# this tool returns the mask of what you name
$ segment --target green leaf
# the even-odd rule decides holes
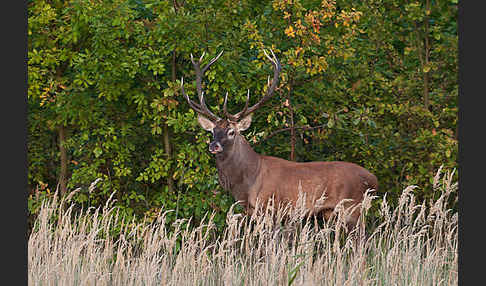
[[[327,125],[328,126],[326,127],[331,128],[333,127],[335,122],[334,121],[333,117],[332,117],[328,120]]]
[[[103,152],[101,148],[100,147],[96,147],[93,151],[93,154],[94,152],[96,158],[98,158]]]

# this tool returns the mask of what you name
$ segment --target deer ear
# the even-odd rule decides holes
[[[252,116],[252,114],[249,114],[237,123],[237,127],[238,131],[243,131],[249,128],[251,124]]]
[[[207,131],[211,131],[212,132],[215,126],[215,124],[210,120],[203,116],[198,114],[198,121],[201,127]]]

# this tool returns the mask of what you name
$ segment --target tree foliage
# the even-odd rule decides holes
[[[431,187],[435,172],[442,165],[448,168],[457,167],[457,1],[347,0],[200,1],[119,0],[107,1],[72,0],[39,0],[28,3],[28,123],[29,204],[31,213],[35,214],[39,196],[48,195],[64,175],[67,179],[66,191],[81,188],[72,198],[81,205],[102,206],[114,190],[118,205],[127,215],[155,217],[161,209],[173,209],[170,219],[190,216],[199,221],[206,212],[216,211],[216,223],[224,225],[224,214],[234,200],[218,186],[214,160],[207,151],[209,135],[198,126],[194,114],[180,94],[180,78],[184,76],[188,95],[195,96],[194,74],[189,58],[206,52],[205,62],[223,49],[223,55],[206,74],[204,85],[208,103],[216,113],[220,111],[226,91],[230,96],[230,113],[240,108],[249,89],[253,103],[264,93],[271,66],[265,60],[263,49],[273,49],[282,63],[281,81],[274,97],[258,112],[245,136],[258,152],[297,161],[340,160],[355,162],[367,168],[377,175],[380,185],[378,195],[398,198],[404,185],[417,184],[417,196],[421,201],[437,195]],[[96,186],[90,185],[100,177]]]

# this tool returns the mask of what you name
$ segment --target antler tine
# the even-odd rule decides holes
[[[215,62],[217,61],[224,51],[223,49],[219,54],[208,63],[202,70],[203,73]],[[202,57],[201,58],[202,60]]]
[[[204,93],[203,91],[200,98],[200,102],[203,109],[209,117],[211,117],[216,120],[220,120],[220,118],[211,112],[207,106],[206,105],[204,98]]]
[[[236,115],[240,118],[241,118],[253,112],[263,105],[268,99],[270,99],[278,83],[279,78],[279,74],[281,70],[281,65],[278,59],[275,55],[272,49],[270,49],[272,56],[271,58],[266,51],[267,50],[263,50],[264,53],[267,58],[271,61],[274,68],[274,75],[271,84],[269,82],[268,85],[269,85],[267,91],[265,95],[261,100],[251,107],[247,108],[245,105],[245,109],[241,112]],[[248,94],[248,98],[249,98],[249,92]],[[248,99],[247,100],[247,105],[248,103]]]
[[[230,114],[227,110],[227,100],[228,92],[226,92],[223,107],[223,109],[226,117],[232,121],[239,121],[237,120],[241,119],[241,115],[245,114],[246,110],[248,109],[250,93],[249,89],[248,88],[246,102],[244,107],[243,110],[234,115]]]
[[[199,62],[201,62],[204,57],[206,52],[204,50],[203,52],[200,58],[199,57]]]
[[[202,104],[198,104],[191,100],[187,94],[186,94],[183,83],[183,76],[181,79],[181,90],[183,95],[191,108],[198,113],[206,116],[210,119],[216,121],[220,120],[220,118],[211,112],[207,107],[204,100],[204,92],[201,93],[200,102]]]
[[[227,102],[228,92],[226,92],[223,105],[223,111],[226,116],[229,116],[230,115],[227,110]]]
[[[235,119],[234,116],[227,111],[227,104],[228,92],[226,92],[223,105],[223,111],[226,117],[230,119],[230,120],[234,120]]]
[[[263,51],[263,52],[266,57],[271,61],[274,62],[273,60],[268,54],[264,48]]]
[[[190,57],[191,61],[195,70],[196,78],[196,83],[197,93],[199,98],[200,104],[195,103],[194,101],[190,100],[188,96],[185,92],[183,86],[183,78],[181,81],[181,86],[182,92],[189,104],[192,109],[201,114],[205,115],[211,119],[217,121],[221,120],[220,118],[210,111],[205,102],[204,97],[204,93],[202,90],[202,79],[206,70],[220,57],[223,52],[222,51],[214,58],[202,69],[201,69],[200,65],[205,55],[205,51],[204,51],[198,61],[195,60],[193,55],[191,52]]]
[[[181,90],[183,95],[190,106],[190,107],[196,111],[196,112],[201,113],[203,112],[200,106],[196,103],[192,101],[186,93],[184,87],[184,81],[182,76],[181,81]]]
[[[248,108],[250,95],[250,91],[248,88],[247,92],[247,96],[244,108],[242,108],[244,109],[233,116],[238,120],[242,118],[242,115],[246,115],[245,114]]]
[[[275,67],[280,66],[280,64],[272,49],[270,49],[272,56],[272,57],[269,56],[265,49],[263,51],[265,56],[271,61],[274,66]]]

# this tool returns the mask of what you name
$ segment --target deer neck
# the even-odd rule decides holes
[[[216,164],[218,171],[220,185],[225,189],[230,191],[237,201],[238,200],[247,201],[249,189],[255,184],[260,166],[260,155],[254,151],[246,140],[240,134],[236,135],[234,144],[231,151],[223,157],[216,157]]]

